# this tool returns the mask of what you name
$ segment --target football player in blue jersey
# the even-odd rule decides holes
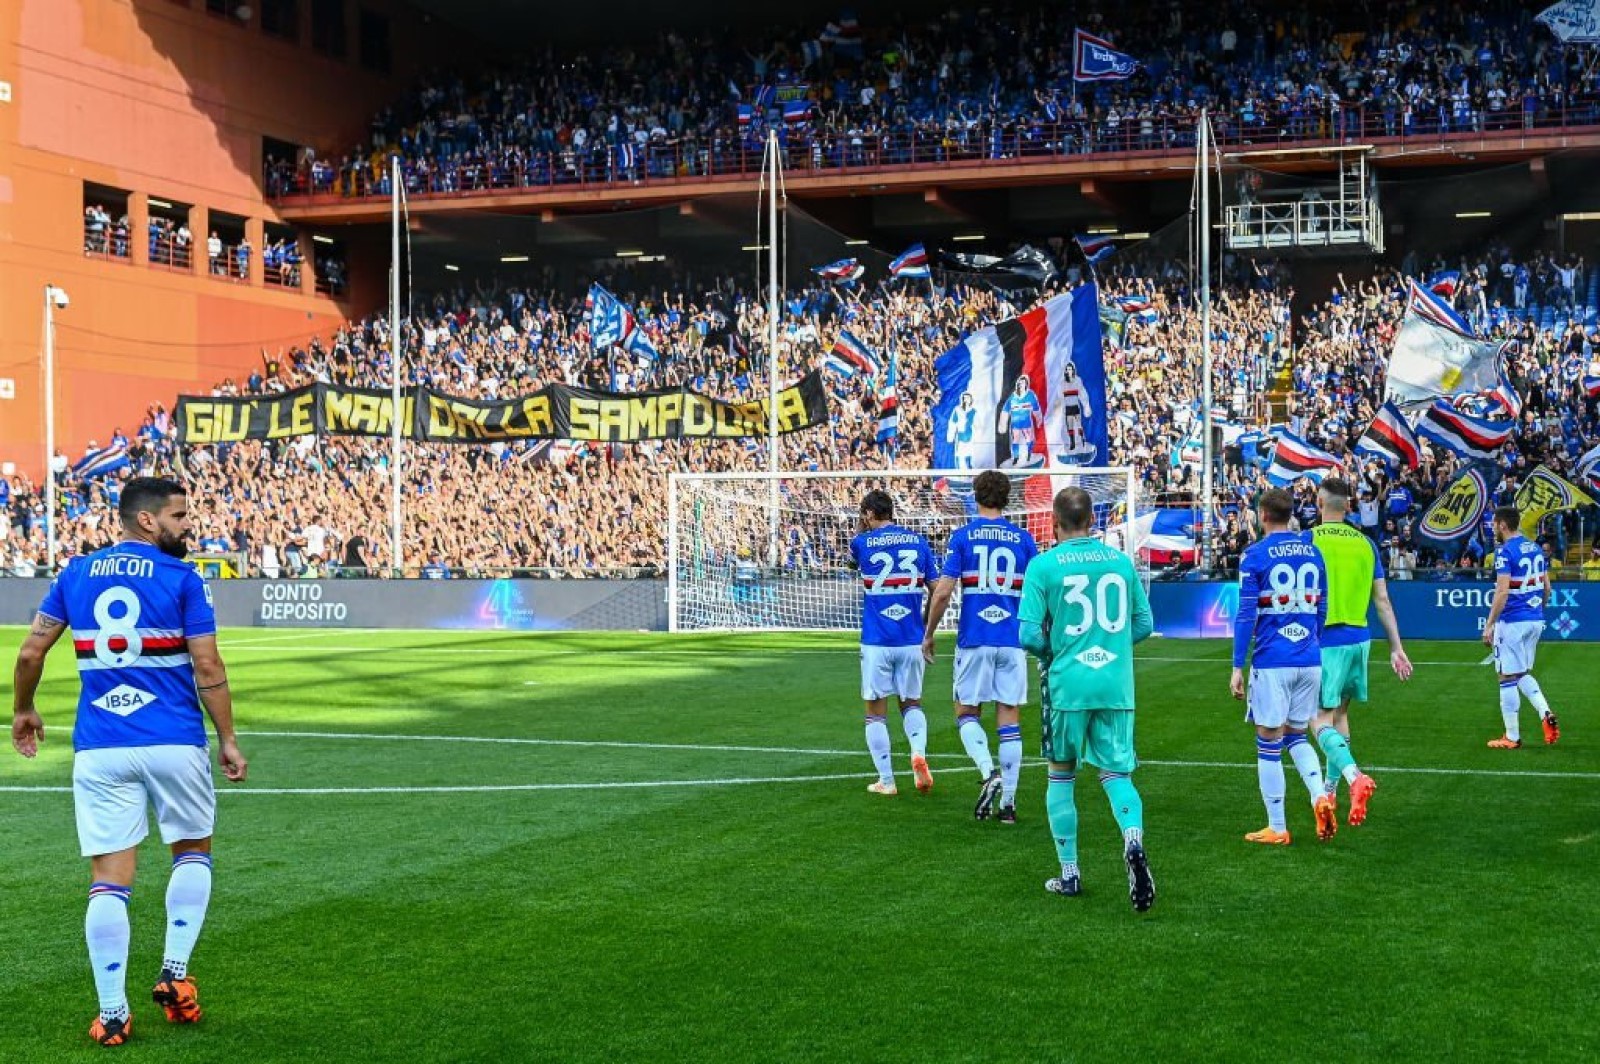
[[[1001,424],[1003,429],[1009,431],[1011,456],[1008,464],[1014,467],[1023,467],[1033,464],[1033,449],[1043,417],[1040,401],[1031,389],[1031,382],[1025,373],[1017,378],[1013,393],[1004,400],[1001,409]]]
[[[946,441],[954,445],[955,467],[959,469],[971,469],[973,465],[973,455],[976,443],[975,436],[976,410],[971,392],[963,392],[959,400],[956,410],[952,412],[946,428]]]
[[[1284,810],[1285,784],[1281,755],[1287,750],[1300,773],[1312,800],[1319,839],[1328,840],[1336,830],[1335,801],[1324,792],[1320,758],[1305,734],[1321,707],[1321,639],[1327,616],[1326,563],[1308,535],[1288,532],[1295,502],[1285,490],[1274,488],[1262,493],[1257,506],[1265,537],[1249,547],[1241,558],[1238,607],[1234,624],[1233,669],[1229,688],[1236,699],[1247,697],[1243,667],[1250,665],[1247,719],[1257,730],[1258,780],[1268,819],[1267,828],[1245,835],[1247,841],[1270,845],[1290,845]]]
[[[1536,650],[1544,625],[1544,606],[1547,595],[1547,562],[1540,546],[1520,534],[1521,514],[1514,505],[1496,508],[1493,517],[1495,535],[1500,543],[1494,554],[1496,585],[1482,640],[1493,649],[1500,690],[1500,705],[1505,727],[1503,737],[1487,742],[1490,749],[1515,749],[1520,747],[1520,698],[1525,695],[1540,716],[1545,743],[1554,745],[1560,737],[1559,723],[1532,672]]]
[[[89,1035],[103,1045],[122,1045],[132,1033],[125,983],[130,930],[127,908],[135,876],[137,847],[147,834],[147,807],[153,805],[163,842],[171,848],[173,863],[166,896],[167,920],[164,959],[152,996],[172,1023],[194,1023],[202,1017],[188,963],[206,916],[211,890],[211,851],[216,809],[202,708],[209,714],[217,734],[220,766],[229,781],[244,781],[248,765],[236,742],[231,701],[208,587],[184,558],[192,529],[184,487],[173,481],[139,476],[126,483],[118,505],[123,538],[114,546],[75,560],[52,582],[17,658],[12,743],[24,757],[35,757],[45,729],[34,703],[46,656],[69,627],[82,685],[74,730],[73,795],[81,851],[92,863],[85,931],[100,1008]]]
[[[976,819],[988,819],[998,802],[1000,823],[1016,823],[1015,800],[1023,755],[1018,708],[1027,700],[1027,661],[1020,642],[1018,615],[1025,569],[1039,551],[1032,536],[1003,517],[1011,487],[1008,476],[990,469],[973,480],[973,492],[980,516],[952,533],[938,582],[931,597],[923,645],[924,660],[933,662],[936,632],[959,582],[962,592],[953,681],[958,733],[980,774],[980,794],[974,813]],[[996,772],[980,714],[985,702],[995,702],[1000,769]]]
[[[867,790],[882,795],[896,795],[886,714],[888,697],[898,698],[904,728],[911,749],[913,774],[918,791],[925,794],[932,789],[932,776],[926,761],[927,724],[921,701],[925,665],[922,654],[925,591],[937,567],[927,538],[893,523],[894,501],[881,489],[865,494],[860,506],[860,533],[850,542],[851,557],[863,584],[861,651],[862,697],[866,705],[865,726],[866,743],[880,777]]]

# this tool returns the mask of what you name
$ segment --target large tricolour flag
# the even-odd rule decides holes
[[[933,410],[934,467],[941,469],[989,469],[1011,464],[1011,441],[1002,416],[1025,376],[1024,394],[1031,393],[1039,404],[1043,428],[1033,439],[1031,465],[1108,465],[1105,374],[1096,285],[1083,285],[1019,316],[974,333],[935,361],[940,396]],[[971,395],[970,412],[959,410],[963,395]]]
[[[1319,483],[1331,472],[1341,467],[1342,463],[1336,456],[1312,445],[1299,437],[1286,432],[1279,438],[1266,473],[1268,480],[1275,485],[1284,487],[1303,477]]]
[[[1392,469],[1399,466],[1414,470],[1420,466],[1420,446],[1416,435],[1400,410],[1392,403],[1385,403],[1355,446],[1356,453],[1381,460]]]
[[[860,340],[847,330],[841,330],[826,361],[827,366],[844,377],[853,377],[861,373],[871,376],[878,375],[880,365],[877,355]]]
[[[1465,414],[1447,401],[1440,400],[1429,407],[1417,424],[1417,434],[1439,444],[1463,458],[1490,461],[1495,451],[1508,442],[1517,427],[1515,422],[1484,419]]]

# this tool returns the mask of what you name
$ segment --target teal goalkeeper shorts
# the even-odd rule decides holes
[[[1371,641],[1365,640],[1356,644],[1321,648],[1322,671],[1321,692],[1321,708],[1326,709],[1337,709],[1347,700],[1365,703],[1368,699],[1368,669]]]
[[[1088,762],[1104,772],[1131,774],[1138,766],[1134,746],[1134,710],[1072,710],[1058,711],[1046,708],[1042,715],[1042,753],[1047,760],[1057,763]]]

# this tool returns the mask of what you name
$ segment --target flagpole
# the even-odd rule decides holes
[[[1201,318],[1203,369],[1203,424],[1202,527],[1200,568],[1205,571],[1212,561],[1213,460],[1213,357],[1211,339],[1211,318],[1210,187],[1208,166],[1209,146],[1209,118],[1206,110],[1202,108],[1199,119],[1197,168],[1200,185],[1199,220],[1201,275]]]
[[[766,151],[771,173],[768,185],[768,358],[769,383],[768,412],[769,534],[769,565],[776,567],[779,561],[779,475],[780,471],[778,402],[780,370],[778,348],[779,339],[778,232],[778,173],[780,164],[778,143],[775,130],[769,130]]]
[[[399,155],[391,154],[392,233],[389,323],[390,333],[391,383],[391,569],[396,577],[403,577],[402,506],[401,460],[402,456],[401,348],[399,303],[400,299],[400,172]]]

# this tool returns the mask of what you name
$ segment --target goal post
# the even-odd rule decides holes
[[[942,557],[950,533],[978,515],[972,489],[978,470],[878,470],[769,473],[674,473],[669,476],[668,535],[668,610],[670,631],[842,631],[859,629],[861,608],[860,578],[850,562],[849,543],[859,529],[859,504],[868,490],[883,489],[895,500],[895,523],[928,536],[936,556]],[[1005,516],[1030,532],[1045,549],[1054,542],[1051,508],[1055,493],[1066,487],[1084,487],[1094,501],[1095,533],[1136,558],[1151,528],[1148,516],[1140,518],[1137,477],[1130,467],[1070,467],[1055,469],[1003,470],[1013,485]],[[950,627],[959,615],[959,594],[945,623]]]

